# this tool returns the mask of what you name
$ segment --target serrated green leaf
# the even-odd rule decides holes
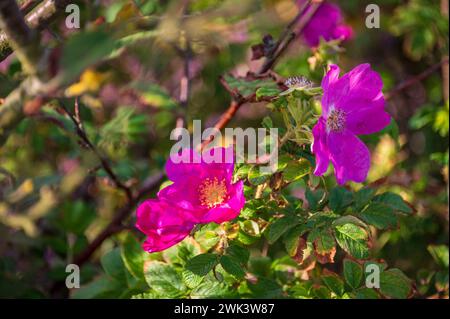
[[[274,97],[278,95],[281,91],[278,87],[274,86],[270,86],[268,87],[261,87],[256,90],[256,98],[259,99],[262,97]]]
[[[190,259],[186,265],[186,268],[191,271],[195,274],[201,276],[206,276],[218,263],[218,256],[215,254],[210,253],[206,253],[194,257],[194,258]]]
[[[243,247],[236,244],[232,244],[226,249],[226,254],[235,259],[240,263],[243,264],[247,264],[250,254],[249,250]]]
[[[363,220],[369,224],[374,226],[379,229],[393,228],[397,226],[398,221],[398,217],[394,212],[392,208],[383,203],[379,202],[373,202],[367,207],[359,215]]]
[[[101,261],[102,266],[106,274],[120,282],[126,282],[125,271],[125,266],[123,262],[121,257],[121,253],[119,248],[115,248],[102,256]]]
[[[255,284],[249,282],[248,287],[252,293],[254,298],[276,298],[281,296],[282,290],[278,283],[277,283],[271,279],[261,277],[260,276]]]
[[[329,289],[327,287],[319,285],[320,286],[313,286],[311,292],[312,290],[312,292],[316,298],[323,299],[330,299],[331,297],[331,293]]]
[[[297,252],[297,251],[299,244],[300,236],[304,234],[305,233],[307,229],[305,225],[301,224],[291,229],[287,232],[285,234],[283,238],[283,241],[285,245],[287,251],[290,256],[294,256]]]
[[[353,199],[352,193],[344,188],[342,187],[335,187],[330,191],[329,200],[329,206],[333,211],[337,213],[341,212],[352,203]]]
[[[317,235],[310,239],[314,242],[314,246],[317,252],[323,255],[324,254],[330,252],[335,246],[335,241],[330,230],[328,229],[324,229],[317,232]],[[310,240],[309,236],[308,238],[308,242]]]
[[[220,283],[216,281],[209,280],[202,283],[198,286],[190,293],[190,297],[193,299],[216,298],[230,298],[234,296],[233,294],[224,283]]]
[[[380,292],[384,295],[393,298],[398,299],[402,299],[407,298],[412,289],[411,280],[404,275],[399,269],[388,269],[390,270],[383,271],[380,275]]]
[[[370,188],[363,188],[358,191],[359,192],[354,193],[354,197],[353,210],[356,212],[360,212],[370,201],[373,197],[375,193],[375,190]]]
[[[259,88],[270,89],[278,89],[277,84],[273,80],[263,79],[258,79],[249,81],[245,79],[241,78],[235,78],[228,74],[224,76],[224,79],[232,89],[236,89],[241,95],[246,96],[250,95],[256,92]]]
[[[171,265],[164,263],[156,261],[148,261],[144,266],[144,273],[146,281],[150,288],[154,290],[159,294],[167,298],[178,298],[184,295],[186,290],[186,286],[184,284],[181,276]]]
[[[343,263],[344,272],[344,276],[345,280],[349,286],[353,289],[357,289],[360,285],[363,277],[363,271],[362,266],[355,262],[349,259],[345,259]]]
[[[109,298],[118,297],[121,289],[123,289],[123,285],[116,280],[110,277],[106,276],[101,276],[95,280],[86,285],[85,285],[78,289],[74,289],[71,297],[75,299],[82,299],[105,298]]]
[[[369,252],[367,244],[368,236],[367,232],[362,228],[354,224],[348,223],[347,224],[341,225],[335,227],[335,236],[336,240],[341,248],[348,253],[354,257],[360,259],[368,258]]]
[[[290,161],[287,165],[285,169],[283,171],[283,178],[288,182],[292,182],[296,181],[309,174],[311,170],[311,166],[309,161],[303,158],[300,159],[296,161]]]
[[[193,289],[200,285],[204,278],[205,277],[194,274],[192,271],[186,269],[182,273],[183,280],[185,284],[188,288]]]
[[[238,279],[241,279],[245,277],[245,272],[239,262],[230,256],[225,255],[221,257],[220,262],[224,270]]]
[[[268,233],[268,240],[271,244],[278,240],[284,233],[290,229],[298,224],[298,220],[295,218],[290,216],[286,216],[276,220],[276,221],[271,224]]]
[[[401,196],[391,192],[388,192],[381,194],[374,197],[373,201],[376,202],[380,202],[385,204],[390,207],[395,211],[399,211],[408,214],[412,213],[412,209],[406,204]]]
[[[344,284],[342,280],[338,275],[334,274],[323,274],[321,278],[327,287],[338,296],[342,296],[344,292]]]
[[[319,189],[315,191],[311,191],[308,187],[305,192],[305,196],[308,202],[310,210],[316,211],[322,209],[326,202],[326,198],[325,193],[323,190]]]
[[[135,278],[140,279],[144,279],[144,275],[143,270],[145,258],[147,253],[143,250],[140,244],[132,233],[127,233],[121,248],[121,257],[125,265],[128,270]]]
[[[449,250],[448,246],[444,245],[429,245],[427,248],[429,252],[437,264],[441,267],[445,269],[449,269]]]
[[[379,299],[379,297],[378,293],[374,290],[375,289],[362,287],[355,291],[355,298],[358,299]]]
[[[248,179],[251,184],[256,186],[262,184],[268,180],[271,174],[267,172],[262,172],[260,167],[258,166],[252,166],[249,171],[248,174]]]

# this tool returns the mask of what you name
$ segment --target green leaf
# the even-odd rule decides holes
[[[331,297],[331,293],[329,289],[327,287],[319,285],[320,286],[313,286],[312,288],[312,292],[317,298],[322,299],[330,299]]]
[[[309,174],[311,169],[311,166],[309,161],[303,158],[302,158],[297,161],[290,161],[287,165],[286,167],[283,171],[283,178],[288,182],[292,182],[296,181]]]
[[[115,297],[119,297],[119,290],[123,289],[123,285],[116,280],[107,276],[102,276],[93,281],[88,284],[83,286],[79,289],[74,289],[71,297],[75,299],[86,299]]]
[[[344,284],[342,280],[340,279],[338,275],[331,273],[327,273],[329,274],[322,274],[321,278],[327,287],[338,296],[342,296],[344,292]]]
[[[355,298],[358,299],[379,299],[379,295],[378,294],[374,289],[370,288],[362,287],[355,291]]]
[[[374,197],[373,201],[383,203],[390,207],[395,211],[399,211],[408,214],[412,213],[412,209],[408,206],[402,198],[402,197],[394,193],[390,192],[386,192],[386,193],[381,194]]]
[[[359,192],[354,193],[354,198],[353,211],[358,212],[364,208],[370,201],[373,197],[375,193],[375,190],[370,188],[363,188],[358,191]]]
[[[267,172],[262,172],[260,167],[258,166],[252,166],[249,171],[248,174],[248,179],[251,184],[256,186],[262,184],[267,181],[271,174]]]
[[[197,256],[189,260],[186,266],[187,269],[200,276],[206,276],[218,263],[218,256],[214,254],[209,253],[205,253]]]
[[[360,217],[369,224],[374,226],[379,229],[393,228],[397,226],[398,220],[397,216],[394,212],[392,208],[383,203],[379,202],[372,202],[364,211],[360,213]]]
[[[257,89],[256,92],[256,98],[259,99],[262,97],[274,97],[278,95],[281,91],[278,87],[274,87],[268,86],[270,87],[262,87]]]
[[[224,270],[238,279],[241,279],[245,277],[245,272],[239,262],[235,259],[229,256],[225,255],[221,257],[220,262]]]
[[[383,271],[380,275],[380,292],[384,295],[393,298],[398,299],[402,299],[407,298],[412,288],[411,280],[404,275],[399,269],[393,269]]]
[[[347,224],[335,226],[335,236],[336,240],[341,248],[348,253],[354,257],[359,259],[363,259],[369,257],[369,252],[367,244],[368,236],[367,232],[362,228],[354,224],[348,223]]]
[[[250,254],[249,250],[236,244],[231,244],[227,249],[226,251],[226,255],[230,256],[238,261],[243,264],[247,264]]]
[[[309,206],[310,209],[314,211],[320,210],[325,205],[326,201],[325,196],[325,192],[321,189],[315,190],[317,191],[312,191],[308,188],[307,187],[305,194],[305,196],[308,202]]]
[[[198,286],[190,293],[190,297],[194,299],[215,298],[229,298],[234,297],[233,295],[225,284],[215,281],[207,280],[202,283]]]
[[[354,289],[356,289],[360,286],[362,278],[363,278],[363,271],[362,266],[355,262],[349,259],[345,259],[343,263],[344,272],[344,276],[345,280],[350,287]]]
[[[144,266],[144,274],[148,285],[159,294],[167,298],[179,298],[185,294],[186,287],[184,284],[181,276],[171,265],[164,263],[156,261],[148,261]]]
[[[65,229],[70,232],[80,235],[84,233],[86,229],[95,218],[96,217],[95,210],[93,207],[82,201],[78,200],[77,201],[65,202],[62,208],[62,221]]]
[[[253,294],[252,298],[275,298],[280,297],[282,293],[282,289],[279,284],[272,280],[267,278],[259,277],[256,283],[255,284],[248,282],[248,287],[252,293]]]
[[[184,265],[191,259],[195,257],[197,255],[201,253],[201,250],[199,245],[197,242],[190,238],[188,238],[180,243],[180,244],[176,246],[177,248],[177,255],[179,259],[182,263]]]
[[[344,188],[342,187],[336,187],[331,190],[329,197],[329,206],[333,211],[337,213],[341,212],[352,203],[353,199],[352,193]]]
[[[304,234],[305,233],[307,229],[304,224],[301,224],[291,229],[287,232],[285,234],[283,238],[283,241],[285,245],[285,247],[287,251],[290,256],[295,256],[300,242],[300,236]]]
[[[308,236],[308,241],[313,241],[315,245],[314,246],[317,252],[323,255],[331,251],[335,246],[335,241],[330,230],[328,229],[327,229],[320,230],[314,238]],[[313,233],[312,231],[310,234]]]
[[[449,250],[448,246],[444,245],[438,245],[440,246],[434,245],[429,245],[427,248],[429,252],[437,264],[441,267],[445,269],[449,269]]]
[[[101,261],[102,266],[106,274],[120,282],[126,282],[125,271],[125,266],[122,260],[120,250],[119,248],[115,248],[102,256]]]
[[[197,232],[196,231],[194,237],[195,239],[205,251],[209,250],[213,247],[219,242],[220,238],[218,235],[216,230],[218,226],[217,224],[212,223],[210,224],[202,226]]]
[[[111,51],[115,48],[116,42],[106,31],[91,31],[87,32],[77,32],[68,40],[63,50],[61,60],[61,65],[66,77],[70,79],[79,75],[86,68],[98,62],[109,55]],[[85,49],[89,47],[89,51]]]
[[[186,285],[188,288],[193,289],[200,285],[204,278],[205,277],[194,274],[192,271],[186,269],[182,273],[183,281]]]
[[[277,84],[272,80],[264,79],[260,79],[249,81],[245,79],[241,78],[235,78],[228,74],[224,76],[224,79],[232,89],[236,89],[241,95],[246,96],[250,95],[256,92],[259,88],[270,89],[274,90],[278,88]]]
[[[271,224],[268,233],[268,240],[270,244],[272,244],[276,241],[287,231],[298,224],[298,220],[295,218],[290,216],[286,216],[276,220],[276,221]]]
[[[128,270],[135,278],[140,279],[144,279],[144,272],[143,274],[144,266],[144,262],[146,258],[146,252],[142,248],[140,244],[132,233],[127,233],[121,248],[121,257],[125,265]]]

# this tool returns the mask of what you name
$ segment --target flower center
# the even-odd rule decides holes
[[[199,199],[201,204],[210,208],[214,207],[222,203],[227,197],[227,190],[225,182],[223,179],[219,181],[219,179],[215,177],[214,179],[207,178],[203,181],[199,188]]]
[[[329,113],[326,124],[329,131],[333,131],[338,132],[342,131],[345,127],[345,112],[342,110],[336,109],[334,109]]]

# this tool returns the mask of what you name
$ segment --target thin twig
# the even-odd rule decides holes
[[[289,46],[292,41],[301,33],[303,29],[307,24],[320,6],[322,3],[315,3],[311,5],[311,1],[307,1],[300,9],[298,13],[295,17],[286,27],[272,50],[269,54],[269,58],[265,62],[261,69],[258,73],[264,73],[268,71],[272,68],[279,58],[286,50]],[[296,26],[297,30],[293,30]],[[299,26],[297,27],[297,23]]]
[[[428,77],[441,68],[442,65],[448,64],[449,60],[450,59],[448,57],[433,65],[421,73],[401,83],[394,88],[386,94],[385,95],[385,99],[388,100],[405,89],[423,80]]]
[[[133,198],[132,193],[129,187],[122,183],[111,167],[108,160],[95,146],[90,140],[83,128],[81,122],[77,118],[77,117],[72,114],[62,102],[61,107],[64,111],[69,117],[75,125],[76,133],[85,144],[98,158],[103,168],[107,174],[118,188],[124,191],[127,197],[129,202],[131,202]]]

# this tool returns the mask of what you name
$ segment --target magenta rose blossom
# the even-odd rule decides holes
[[[322,38],[327,41],[338,39],[347,40],[353,37],[353,31],[351,27],[343,23],[343,19],[341,11],[337,5],[324,2],[326,3],[322,3],[306,26],[304,28],[302,34],[305,41],[310,47],[315,47],[320,44],[320,39]],[[297,2],[300,7],[304,6],[305,0],[298,0]],[[311,8],[306,8],[305,15],[310,9]]]
[[[143,249],[149,252],[157,252],[168,248],[183,240],[191,231],[196,224],[213,222],[220,223],[231,220],[237,217],[245,204],[242,181],[232,182],[234,166],[233,148],[215,148],[201,155],[190,149],[185,149],[178,155],[171,156],[166,164],[166,172],[169,178],[174,183],[161,190],[158,194],[158,198],[145,201],[138,207],[136,227],[148,237],[143,245]]]
[[[385,102],[382,90],[383,83],[379,74],[372,70],[369,64],[361,64],[346,74],[339,78],[340,71],[338,65],[331,65],[330,69],[322,81],[322,86],[324,93],[322,99],[322,114],[312,131],[314,139],[312,146],[312,150],[316,158],[316,167],[314,173],[319,176],[323,175],[327,170],[330,160],[334,166],[337,182],[341,185],[350,180],[356,182],[362,182],[366,179],[370,166],[370,154],[368,149],[356,135],[370,134],[380,131],[390,123],[390,115],[384,111]]]
[[[147,235],[147,239],[143,244],[143,250],[150,252],[155,252],[164,250],[176,244],[184,239],[194,227],[194,223],[187,220],[182,209],[179,208],[164,201],[153,199],[149,199],[140,204],[137,210],[137,220],[136,227],[142,232]]]
[[[178,156],[174,156],[169,159],[166,165],[166,171],[169,178],[174,183],[159,192],[158,197],[173,203],[186,210],[190,219],[197,223],[207,223],[211,222],[220,223],[234,219],[238,216],[245,203],[245,198],[243,194],[243,181],[232,182],[234,166],[233,155],[233,149],[231,148],[214,148],[200,156],[201,155],[190,149],[185,150]]]

